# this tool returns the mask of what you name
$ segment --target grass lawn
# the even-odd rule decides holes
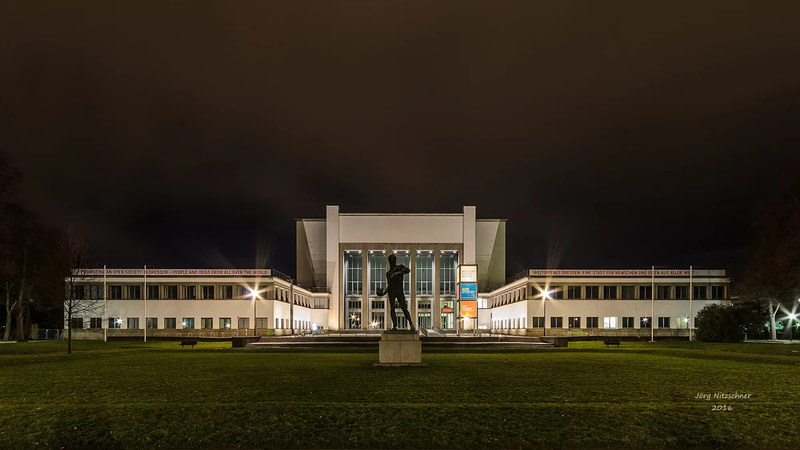
[[[0,344],[0,447],[169,447],[396,447],[498,448],[549,447],[694,447],[796,448],[800,399],[797,383],[800,378],[800,345],[759,344],[623,343],[622,348],[605,349],[600,342],[570,343],[570,348],[517,351],[450,352],[445,349],[424,351],[425,368],[373,368],[378,349],[309,351],[232,349],[229,343],[201,343],[194,349],[181,349],[175,342],[76,342],[74,355],[66,355],[64,343]],[[697,399],[697,393],[713,395],[717,392],[751,394],[747,399]],[[727,405],[717,412],[712,405]]]

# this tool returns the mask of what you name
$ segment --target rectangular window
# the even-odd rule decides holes
[[[368,254],[369,280],[369,295],[377,295],[377,290],[380,289],[382,290],[386,288],[387,259],[385,251],[369,251]]]
[[[716,300],[721,300],[725,298],[725,287],[722,285],[712,285],[710,290],[711,292],[711,299]]]
[[[201,288],[202,299],[214,299],[215,297],[215,286],[211,285],[202,285]]]
[[[677,317],[676,320],[676,328],[682,328],[684,329],[688,328],[689,320],[685,317]]]
[[[70,328],[73,329],[83,329],[84,327],[83,322],[83,318],[72,318],[72,319],[70,323]]]
[[[157,329],[158,327],[158,319],[155,317],[150,317],[146,318],[146,325],[147,329]]]
[[[698,300],[703,300],[707,299],[707,291],[706,286],[693,286],[693,299]]]
[[[626,300],[630,300],[635,299],[635,286],[621,286],[621,299]]]
[[[109,289],[109,299],[115,300],[122,299],[122,286],[120,285],[112,285],[108,287]]]
[[[603,298],[606,299],[617,299],[617,286],[603,286]]]
[[[599,297],[599,286],[586,286],[586,299],[598,299]]]
[[[540,317],[533,316],[531,321],[533,329],[534,328],[544,328],[545,324],[545,318],[540,316]]]
[[[164,286],[164,298],[169,300],[173,300],[178,298],[178,286],[176,285],[166,285],[168,286]]]
[[[431,313],[429,312],[421,312],[419,313],[418,314],[418,327],[424,329],[430,329],[432,324],[431,321]]]
[[[220,299],[232,299],[233,297],[233,286],[231,285],[221,285],[223,286],[219,286],[219,295]]]
[[[348,300],[348,309],[360,309],[361,307],[361,300]]]
[[[552,285],[549,287],[550,297],[550,298],[555,299],[563,299],[564,297],[564,291],[563,286],[558,286]]]
[[[108,328],[111,329],[119,329],[121,328],[122,320],[121,318],[108,318]]]
[[[196,290],[196,286],[192,285],[184,285],[183,288],[183,298],[186,299],[196,299],[197,297]]]
[[[213,329],[213,318],[201,318],[201,329]]]
[[[442,251],[440,255],[440,295],[456,295],[456,272],[458,264],[458,251]]]
[[[652,286],[647,286],[641,285],[643,286],[639,286],[639,299],[644,300],[651,300],[652,296]]]
[[[598,328],[598,325],[599,321],[598,317],[587,317],[587,325],[586,323],[587,328]]]
[[[418,296],[427,295],[433,295],[433,270],[434,256],[432,251],[417,251],[416,260],[416,293]]]
[[[102,327],[102,318],[91,318],[90,321],[90,328],[93,329],[101,329]]]
[[[159,285],[148,285],[147,288],[147,299],[155,300],[159,299],[160,295],[159,289]]]
[[[139,285],[128,285],[127,287],[128,295],[128,299],[134,300],[138,300],[141,299],[141,286]]]
[[[567,289],[567,298],[570,299],[578,299],[582,298],[582,290],[581,286],[568,286]]]
[[[551,317],[551,328],[563,328],[563,318],[561,317]]]
[[[345,295],[362,295],[362,255],[360,251],[346,251],[344,255],[345,290]]]
[[[250,328],[249,317],[239,317],[237,325],[239,330],[240,329],[248,329]]]
[[[384,309],[384,300],[374,300],[372,301],[371,302],[371,309],[375,310],[380,309]]]
[[[182,328],[185,329],[194,329],[195,327],[195,322],[194,318],[183,318],[182,323]]]
[[[95,300],[102,299],[104,298],[103,291],[103,285],[91,285],[89,290],[90,294],[90,299]]]
[[[86,298],[86,290],[84,285],[74,285],[73,288],[73,299],[77,299],[81,300]]]
[[[167,329],[176,329],[176,318],[164,318],[164,328]]]
[[[219,321],[219,328],[223,330],[226,330],[231,328],[231,318],[220,318]]]
[[[353,313],[349,315],[349,328],[352,329],[361,328],[361,314],[359,313]]]
[[[651,317],[640,317],[640,328],[650,328],[651,326]]]
[[[608,329],[614,329],[618,328],[618,318],[616,317],[604,317],[604,324],[603,328]]]
[[[623,317],[622,320],[622,328],[634,328],[634,317]]]
[[[658,328],[670,328],[670,317],[658,317]]]
[[[688,299],[688,286],[684,285],[677,285],[679,286],[675,286],[675,299],[680,300],[684,300]]]
[[[581,328],[581,323],[580,325],[581,320],[580,317],[569,317],[568,320],[568,327],[571,328]]]
[[[657,288],[657,299],[671,299],[671,286],[665,285],[658,285]]]
[[[127,328],[130,329],[139,329],[139,318],[127,318]]]
[[[267,317],[257,317],[256,320],[256,325],[257,329],[261,330],[269,328],[269,321]]]
[[[396,264],[404,266],[410,269],[410,252],[405,250],[394,250],[393,253],[395,254],[397,259]],[[404,293],[406,296],[410,295],[410,277],[411,279],[410,273],[405,275],[404,274],[403,283],[404,289]]]
[[[429,300],[422,300],[418,301],[418,309],[431,309],[431,301]],[[480,299],[479,301],[479,309],[480,307]],[[484,302],[485,304],[485,300],[484,298]]]

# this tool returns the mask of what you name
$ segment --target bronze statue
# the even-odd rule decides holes
[[[397,258],[395,254],[388,255],[389,269],[386,274],[387,286],[385,290],[378,288],[376,295],[381,296],[388,293],[388,307],[392,321],[392,330],[396,330],[398,320],[395,311],[395,300],[398,303],[412,331],[415,329],[407,304],[404,294],[403,283],[403,275],[410,273],[410,269],[402,265],[396,264]]]

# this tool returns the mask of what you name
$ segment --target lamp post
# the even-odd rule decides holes
[[[797,316],[796,314],[790,314],[788,318],[789,318],[790,338],[790,342],[792,342],[793,338],[793,322],[796,320]]]
[[[254,289],[250,289],[250,293],[253,303],[253,314],[254,336],[258,335],[257,334],[256,315],[256,307],[257,303],[256,300],[259,296],[258,289],[257,285]]]
[[[541,294],[543,302],[543,314],[545,322],[544,324],[543,322],[543,336],[546,336],[546,317],[547,319],[546,311],[547,299],[551,299],[551,292],[546,289],[541,292]]]

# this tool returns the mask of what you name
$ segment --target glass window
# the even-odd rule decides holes
[[[430,329],[431,327],[431,313],[429,312],[422,312],[418,313],[418,327],[424,329]]]
[[[635,298],[635,286],[621,286],[621,299],[626,300],[631,300]]]
[[[657,288],[657,299],[671,299],[671,286],[667,285],[658,285]]]
[[[675,286],[675,299],[681,300],[685,300],[688,299],[688,286],[682,285],[677,285],[679,286]]]
[[[72,318],[70,324],[70,328],[73,329],[84,329],[83,318]]]
[[[259,317],[257,318],[256,319],[256,325],[257,329],[261,330],[266,329],[269,327],[269,321],[267,317]]]
[[[192,285],[184,285],[183,287],[184,299],[196,299],[196,286]]]
[[[187,329],[194,329],[195,327],[195,323],[194,318],[183,318],[182,323],[182,328]]]
[[[545,322],[545,318],[540,316],[539,317],[535,316],[533,317],[532,318],[532,327],[535,328],[544,328]]]
[[[440,255],[440,295],[456,295],[456,269],[458,265],[458,251],[442,251]]]
[[[618,328],[618,318],[616,317],[604,317],[604,324],[603,328],[608,329],[614,329]]]
[[[385,329],[385,314],[382,312],[372,312],[371,317],[370,328],[377,329]]]
[[[706,286],[693,286],[693,299],[698,300],[708,299],[707,298],[707,293]]]
[[[213,327],[213,318],[201,318],[201,329],[212,329]]]
[[[178,297],[178,286],[176,285],[166,285],[168,286],[164,286],[164,298],[167,299],[177,299]]]
[[[581,322],[580,317],[569,317],[568,320],[568,327],[571,328],[581,328],[580,323]]]
[[[232,299],[233,295],[233,286],[231,285],[221,285],[223,286],[219,286],[219,295],[220,299]]]
[[[147,299],[155,300],[159,299],[159,285],[148,285],[147,288]]]
[[[606,299],[617,299],[617,286],[603,286],[603,298]]]
[[[650,300],[652,297],[652,286],[647,286],[641,285],[643,286],[639,286],[639,299],[645,300]]]
[[[230,329],[231,327],[231,318],[220,318],[219,321],[219,328],[223,330]]]
[[[139,318],[127,318],[127,328],[130,329],[139,329]]]
[[[176,329],[176,318],[164,318],[164,328],[167,329]]]
[[[434,256],[432,251],[418,251],[416,257],[416,295],[433,295],[433,270]]]
[[[710,290],[711,292],[711,299],[716,300],[720,300],[725,298],[725,287],[722,285],[712,285]]]
[[[86,298],[86,290],[84,285],[74,285],[73,288],[73,299],[81,299],[81,300]]]
[[[113,329],[117,329],[121,328],[122,320],[121,318],[108,318],[108,328]]]
[[[586,286],[586,299],[598,299],[599,297],[599,286]]]
[[[120,285],[113,285],[109,286],[109,299],[122,299],[122,286]]]
[[[562,328],[563,326],[563,318],[561,317],[551,317],[551,328]]]
[[[361,300],[348,300],[348,309],[360,309],[361,307]]]
[[[139,285],[129,285],[127,286],[128,294],[128,299],[137,300],[141,299],[141,286]]]
[[[598,324],[599,322],[598,317],[587,317],[587,325],[586,323],[587,328],[598,328]]]
[[[158,327],[158,319],[155,317],[150,317],[146,318],[146,325],[147,329],[157,329]]]
[[[396,250],[392,252],[396,255],[397,259],[396,264],[404,266],[410,269],[410,252],[405,250]],[[410,277],[411,279],[410,273],[405,275],[404,276],[403,280],[404,292],[405,295],[410,295]]]
[[[387,257],[385,251],[371,251],[368,253],[369,275],[369,295],[377,295],[377,289],[386,289]]]
[[[622,328],[634,328],[634,317],[623,317],[622,320]]]
[[[102,318],[91,318],[90,321],[90,328],[93,329],[101,329],[102,327]]]
[[[361,328],[361,314],[359,313],[351,313],[349,316],[349,328],[353,329],[354,328]]]
[[[658,328],[670,328],[670,317],[658,317]]]
[[[568,286],[567,289],[567,298],[570,299],[578,299],[582,298],[582,287],[580,286]]]
[[[215,286],[211,285],[204,285],[203,284],[201,294],[202,292],[202,299],[214,299],[215,297]]]
[[[688,328],[688,324],[689,324],[688,318],[684,317],[677,317],[676,320],[676,328]]]
[[[345,262],[344,264],[345,268],[345,295],[362,295],[362,255],[360,251],[346,251],[344,256]]]
[[[90,292],[90,299],[94,300],[103,299],[104,295],[103,294],[103,285],[91,285],[89,290]]]
[[[238,329],[249,329],[250,327],[249,321],[249,317],[239,317],[238,320],[238,324],[237,322]]]
[[[550,298],[555,299],[563,299],[564,297],[563,287],[561,286],[557,286],[551,285],[549,288],[550,294]]]
[[[640,317],[640,327],[643,328],[650,328],[651,326],[651,317],[647,316],[649,317]]]

